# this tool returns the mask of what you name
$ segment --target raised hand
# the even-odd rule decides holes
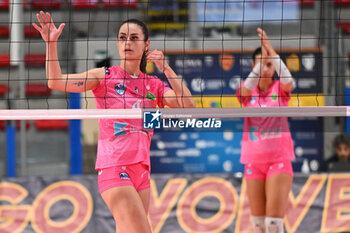
[[[261,50],[262,54],[260,59],[260,63],[265,65],[269,60],[270,58],[269,54],[265,46],[262,44],[261,46]]]
[[[269,40],[265,31],[260,28],[258,28],[257,31],[259,36],[261,40],[261,42],[262,52],[264,48],[265,49],[267,53],[267,56],[270,57],[277,55],[277,54],[273,48]]]
[[[155,63],[157,67],[160,71],[164,72],[167,67],[169,66],[166,60],[165,59],[163,52],[159,50],[152,50],[146,53],[146,57],[147,61],[149,61]]]
[[[32,24],[35,29],[39,31],[43,39],[46,43],[52,42],[56,42],[61,34],[63,29],[65,25],[64,23],[60,24],[59,28],[56,28],[49,12],[45,13],[42,11],[40,11],[40,15],[38,12],[37,17],[37,18],[40,24],[40,26],[34,23]]]

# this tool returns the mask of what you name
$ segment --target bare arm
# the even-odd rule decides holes
[[[242,99],[244,101],[245,98],[250,97],[252,91],[248,89],[244,86],[244,85],[240,87],[240,92],[239,92]]]
[[[167,63],[164,58],[163,52],[158,50],[154,50],[147,53],[147,60],[154,62],[157,66],[159,70],[163,71],[167,78],[172,88],[172,90],[167,91],[164,95],[163,101],[166,106],[177,108],[195,108],[195,103],[192,97],[191,93],[187,87]]]
[[[46,76],[48,83],[49,88],[62,91],[69,92],[84,92],[92,89],[98,85],[100,81],[104,76],[104,69],[102,68],[91,69],[91,70],[78,74],[62,74],[61,69],[58,58],[57,49],[57,41],[63,30],[65,24],[61,24],[58,29],[55,26],[50,14],[42,11],[37,16],[40,26],[33,23],[33,27],[40,32],[41,35],[46,44]]]
[[[250,98],[252,91],[258,86],[264,64],[268,61],[268,53],[265,47],[261,46],[262,54],[260,61],[258,61],[254,60],[255,64],[252,71],[250,73],[246,79],[244,83],[240,88],[239,92],[239,96],[244,104],[247,98]]]
[[[242,102],[245,102],[246,98],[248,98],[250,97],[252,92],[257,86],[258,85],[261,74],[261,72],[263,65],[259,62],[258,62],[245,80],[244,85],[241,86],[239,92],[239,97],[241,98]]]
[[[191,93],[187,87],[182,81],[176,74],[168,64],[164,71],[165,74],[170,84],[173,89],[166,92],[164,96],[164,104],[170,107],[185,108],[195,108],[195,103],[192,97]]]

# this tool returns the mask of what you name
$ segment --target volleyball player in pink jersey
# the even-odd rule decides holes
[[[288,195],[292,185],[293,173],[291,161],[294,157],[294,148],[286,117],[252,117],[244,119],[244,130],[242,144],[241,161],[245,166],[245,178],[247,185],[247,190],[250,209],[255,233],[284,233],[283,220],[288,200]],[[262,29],[258,28],[258,34],[261,39],[262,46],[255,51],[253,55],[254,62],[252,71],[237,91],[236,95],[241,104],[245,107],[271,107],[288,106],[293,84],[293,79],[288,69],[273,48],[266,34]],[[280,80],[274,80],[274,75],[275,71],[278,75]]]
[[[95,68],[79,74],[62,74],[57,54],[57,41],[65,25],[63,24],[56,28],[49,13],[41,12],[37,16],[40,26],[32,24],[40,33],[46,44],[46,74],[48,81],[48,86],[52,89],[69,92],[84,92],[92,89],[97,107],[102,109],[111,108],[151,108],[168,106],[180,108],[195,107],[191,94],[187,87],[177,76],[165,60],[162,52],[158,50],[148,51],[150,44],[148,37],[148,31],[145,24],[138,20],[131,19],[122,23],[118,32],[117,47],[121,59],[119,65],[105,68]],[[151,229],[147,217],[150,193],[150,143],[153,131],[143,129],[142,120],[116,119],[99,119],[100,130],[96,168],[99,172],[98,180],[99,188],[102,197],[112,213],[117,225],[116,229],[117,233],[150,233]],[[164,72],[172,88],[172,90],[156,77],[147,75],[145,70],[147,61],[154,62],[160,71]]]

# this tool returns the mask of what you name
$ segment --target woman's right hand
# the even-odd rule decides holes
[[[60,24],[59,28],[56,28],[49,12],[45,13],[42,11],[40,11],[40,15],[38,12],[37,17],[37,18],[40,24],[40,26],[34,23],[32,24],[35,29],[39,31],[43,39],[46,43],[52,42],[56,42],[61,34],[63,29],[65,25],[64,23]]]

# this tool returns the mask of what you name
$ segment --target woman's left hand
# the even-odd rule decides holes
[[[163,52],[159,50],[151,50],[146,53],[146,57],[147,61],[155,63],[157,67],[160,71],[164,72],[169,66],[166,60],[165,59]]]
[[[271,44],[270,41],[267,36],[266,32],[260,28],[258,28],[257,31],[260,38],[261,39],[262,49],[266,49],[266,50],[268,54],[266,54],[270,57],[276,56],[277,54]]]

